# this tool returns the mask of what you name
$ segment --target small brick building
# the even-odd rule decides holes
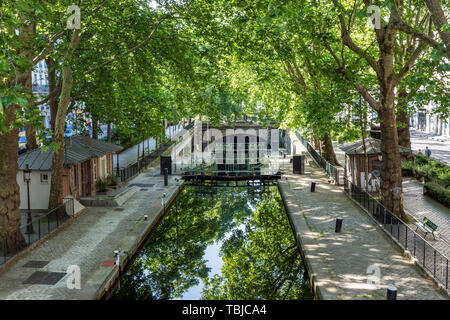
[[[123,149],[123,147],[90,138],[89,136],[74,136],[69,138],[65,138],[65,147],[64,162],[62,182],[62,196],[65,197],[71,195],[77,199],[96,194],[96,182],[99,178],[103,178],[114,173],[113,162],[113,154]],[[20,188],[21,209],[27,209],[27,188],[23,176],[23,171],[28,163],[31,170],[30,189],[30,205],[31,209],[47,209],[48,205],[50,189],[53,154],[53,149],[50,145],[46,151],[39,149],[29,151],[20,155],[18,161],[19,170],[16,178]]]
[[[357,186],[363,188],[366,186],[365,177],[365,161],[363,140],[359,140],[355,142],[344,144],[341,148],[345,153],[345,177]],[[378,191],[381,184],[382,157],[381,146],[381,140],[369,137],[365,139],[366,151],[368,158],[368,177],[369,191],[372,192]],[[399,146],[399,150],[402,157],[412,150]]]

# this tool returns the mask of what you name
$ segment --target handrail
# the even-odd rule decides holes
[[[422,267],[428,272],[430,276],[438,282],[444,285],[446,290],[448,290],[449,280],[449,263],[450,259],[443,253],[438,250],[400,218],[384,207],[384,205],[368,193],[363,189],[355,185],[344,176],[344,192],[348,197],[357,202],[377,221],[378,225],[390,235],[402,249],[407,250],[412,238],[413,246],[412,250],[410,249],[411,255],[420,262],[422,262]],[[331,176],[331,169],[338,170],[319,155],[305,139],[296,131],[297,138],[303,143],[314,160]],[[427,263],[427,247],[429,252],[433,252],[433,260],[431,264],[431,269]],[[445,263],[445,278],[437,274],[438,266],[444,274],[443,266]],[[441,261],[440,265],[437,261],[438,254]],[[408,242],[408,233],[412,234],[411,235]],[[404,226],[402,235],[401,226]],[[420,244],[420,249],[417,245],[418,241]],[[397,238],[393,235],[397,232]]]
[[[42,216],[31,220],[32,221],[21,226],[16,230],[7,235],[0,236],[0,265],[4,264],[26,248],[60,227],[69,217],[74,218],[74,199],[70,198],[63,198],[63,200],[67,200],[61,205],[49,211]],[[71,213],[67,213],[67,207],[71,204]],[[60,214],[62,210],[64,210],[64,214]],[[54,217],[51,216],[55,213]]]

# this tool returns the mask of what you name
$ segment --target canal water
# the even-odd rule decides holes
[[[118,288],[113,294],[112,299],[142,300],[165,299],[312,299],[309,282],[280,196],[276,186],[247,186],[247,182],[239,182],[239,185],[227,186],[225,182],[217,187],[186,186],[170,209],[154,230],[135,260],[121,280]]]

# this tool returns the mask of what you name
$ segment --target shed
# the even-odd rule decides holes
[[[64,162],[62,185],[62,193],[63,197],[71,195],[77,199],[95,194],[96,190],[95,186],[98,179],[103,178],[114,173],[113,162],[113,154],[123,149],[123,147],[109,143],[93,139],[88,136],[73,136],[65,139]],[[31,170],[30,191],[31,209],[47,209],[50,190],[52,164],[54,151],[51,145],[45,150],[40,148],[21,154],[18,159],[18,168],[17,181],[20,187],[21,209],[25,209],[27,204],[27,192],[26,183],[23,177],[23,172],[27,164]]]
[[[366,186],[365,178],[364,149],[364,144],[362,139],[355,142],[344,144],[341,148],[345,153],[345,177],[357,186],[363,188]],[[365,139],[366,152],[368,156],[368,177],[369,191],[373,192],[378,191],[381,184],[382,153],[381,150],[381,140],[379,139],[369,137]],[[399,146],[399,150],[402,157],[406,157],[406,154],[411,152],[411,150],[405,147]]]

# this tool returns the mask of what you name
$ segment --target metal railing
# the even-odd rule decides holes
[[[323,168],[331,178],[333,178],[336,183],[339,184],[340,180],[339,179],[339,170],[334,166],[322,157],[309,143],[306,139],[304,139],[296,130],[296,135],[297,137],[302,143],[306,148],[309,153],[319,166]]]
[[[29,246],[38,241],[61,226],[65,222],[74,216],[74,200],[71,198],[64,198],[64,203],[61,205],[39,217],[34,219],[29,223],[22,226],[17,230],[7,235],[0,236],[0,265],[4,264]]]
[[[436,281],[440,283],[448,290],[449,280],[449,259],[435,248],[403,221],[385,208],[383,204],[369,194],[363,189],[355,185],[344,176],[344,192],[351,198],[357,202],[378,222],[380,227],[387,231],[390,236],[396,240],[398,245],[403,249],[408,251],[418,262]]]
[[[140,173],[143,168],[145,168],[166,150],[172,144],[170,140],[169,143],[164,144],[162,148],[155,150],[141,158],[137,161],[130,165],[124,168],[119,169],[118,177],[120,180],[120,182],[124,182]],[[184,130],[189,130],[193,128],[195,122],[191,122],[193,123],[187,124],[184,128]],[[179,140],[183,139],[181,137]]]
[[[378,223],[397,243],[403,250],[408,250],[410,253],[418,262],[436,281],[444,286],[447,291],[449,287],[449,259],[430,244],[407,224],[383,206],[384,205],[360,187],[356,186],[344,176],[344,193],[352,199],[359,203]],[[338,170],[319,155],[305,139],[296,131],[297,137],[304,145],[315,161],[327,172],[330,177],[334,177],[338,182]]]

